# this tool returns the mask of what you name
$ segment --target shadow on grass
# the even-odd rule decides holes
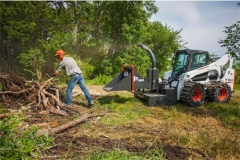
[[[98,97],[98,102],[102,105],[106,104],[110,104],[114,102],[117,103],[122,104],[127,102],[130,101],[134,100],[134,98],[130,97],[124,97],[120,95],[106,95],[108,96],[103,96],[99,98]]]
[[[215,116],[215,113],[211,110],[206,108],[205,106],[210,104],[208,103],[204,104],[203,106],[195,107],[185,105],[183,102],[179,101],[180,102],[177,102],[175,106],[177,111],[184,112],[182,113],[190,114],[197,117]]]
[[[203,106],[197,107],[193,107],[185,105],[183,102],[179,101],[174,105],[172,106],[148,106],[148,105],[147,101],[141,98],[135,97],[138,101],[142,103],[142,105],[146,106],[147,107],[151,107],[162,108],[162,109],[170,111],[171,110],[174,108],[178,111],[183,113],[190,114],[194,116],[201,117],[212,116],[216,115],[215,114],[212,110],[208,109],[207,108]],[[207,103],[206,105],[208,105]]]

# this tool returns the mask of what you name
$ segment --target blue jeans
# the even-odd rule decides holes
[[[88,103],[91,103],[92,102],[92,98],[88,90],[85,85],[84,80],[83,74],[74,74],[74,76],[73,74],[68,82],[68,84],[66,94],[66,103],[67,105],[71,105],[72,103],[72,91],[76,84],[78,84],[81,89],[82,90],[84,94],[86,99],[87,99]]]

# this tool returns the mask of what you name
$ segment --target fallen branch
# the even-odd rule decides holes
[[[40,91],[45,87],[47,83],[51,81],[53,78],[52,76],[51,78],[44,82],[45,83],[41,86]]]
[[[57,122],[46,122],[42,123],[35,124],[32,126],[37,126],[39,128],[44,128],[55,127],[59,125],[59,123]]]
[[[57,97],[50,93],[45,90],[42,90],[43,93],[48,96],[54,99],[58,106],[63,107],[64,105]]]
[[[90,117],[93,115],[90,114],[85,114],[80,118],[72,121],[59,126],[51,129],[44,129],[38,130],[38,135],[44,135],[46,132],[51,134],[55,134],[63,131],[67,129],[77,125],[85,121]]]
[[[36,86],[31,86],[33,87],[20,91],[16,92],[10,91],[6,91],[0,92],[0,94],[20,94],[25,92],[34,88]]]
[[[83,122],[92,115],[90,114],[85,114],[80,118],[78,119],[67,123],[52,129],[50,131],[51,134],[55,134],[63,131],[69,128],[77,125]]]
[[[80,118],[70,122],[64,124],[54,128],[50,129],[48,128],[47,130],[46,128],[38,130],[37,136],[38,135],[40,136],[45,134],[47,133],[50,134],[52,134],[52,135],[63,131],[68,129],[69,128],[73,127],[81,123],[85,122],[88,118],[93,117],[100,117],[105,115],[106,114],[102,114],[94,115],[86,113],[87,114],[85,114]],[[50,127],[52,127],[51,125]]]

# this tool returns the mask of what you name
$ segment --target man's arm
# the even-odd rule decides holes
[[[61,61],[57,69],[54,74],[54,76],[58,75],[60,71],[64,68],[64,63]]]

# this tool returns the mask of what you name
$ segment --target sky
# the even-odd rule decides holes
[[[227,36],[227,34],[223,32],[226,26],[230,26],[240,20],[240,7],[236,4],[240,1],[156,1],[155,4],[159,9],[158,13],[151,17],[151,21],[158,21],[165,25],[169,26],[175,30],[179,30],[183,29],[180,33],[182,38],[185,42],[189,42],[185,46],[190,49],[195,49],[208,51],[211,54],[215,54],[219,56],[224,55],[227,51],[227,49],[219,44],[219,40],[224,40]]]

